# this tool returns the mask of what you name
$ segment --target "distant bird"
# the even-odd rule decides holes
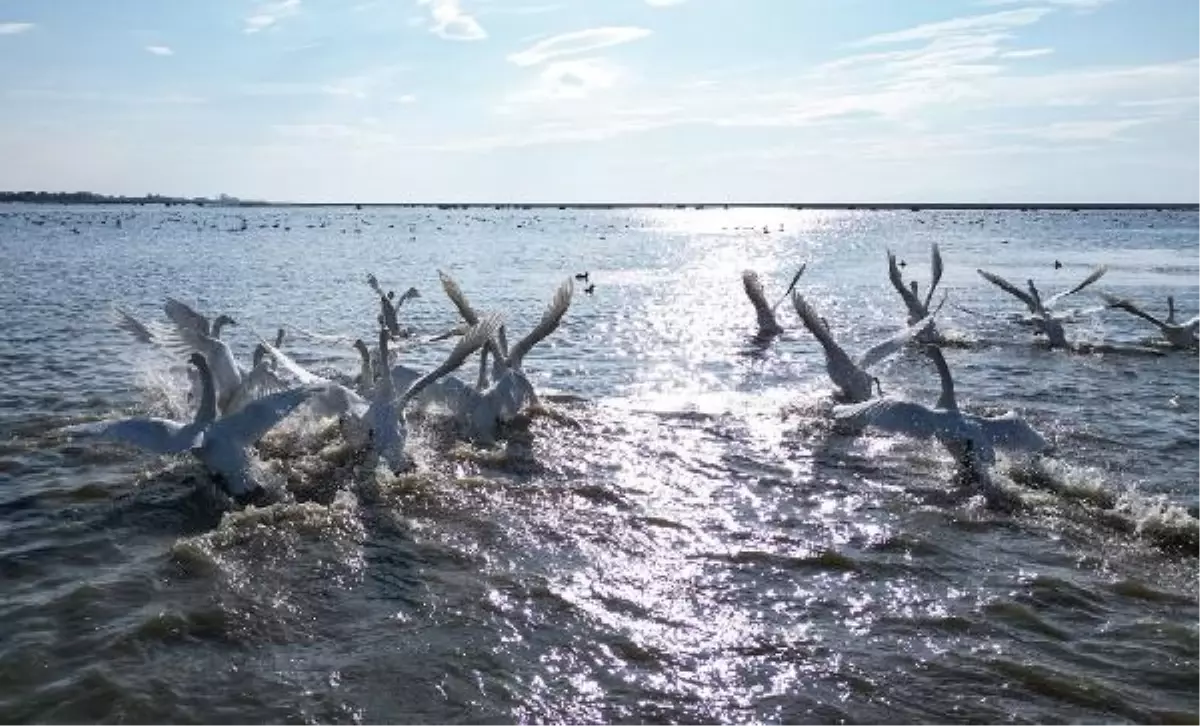
[[[578,273],[574,276],[576,280],[588,281],[589,277],[589,272],[584,272],[582,273]]]
[[[594,283],[592,283],[585,287],[584,290],[585,293],[590,295],[594,293],[594,287],[595,287]]]
[[[904,268],[908,265],[907,264],[905,260],[901,259],[898,264],[900,268]]]
[[[1061,269],[1063,265],[1060,261],[1056,259],[1054,263],[1054,268],[1057,269]]]

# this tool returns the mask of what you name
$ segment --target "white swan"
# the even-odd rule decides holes
[[[1166,340],[1172,347],[1183,349],[1196,347],[1200,342],[1200,316],[1194,317],[1187,321],[1180,323],[1176,322],[1174,301],[1173,296],[1168,296],[1168,317],[1164,320],[1159,320],[1128,299],[1123,299],[1104,293],[1100,293],[1110,308],[1120,309],[1145,320],[1156,326]]]
[[[791,294],[806,268],[806,262],[799,269],[792,279],[784,294],[774,305],[770,305],[766,299],[765,292],[757,272],[750,270],[745,270],[742,275],[743,287],[747,296],[755,310],[758,329],[755,337],[760,340],[766,341],[784,332],[783,328],[776,319],[775,312],[780,304]]]
[[[385,294],[373,273],[369,273],[367,280],[369,285],[378,295],[380,299],[380,313],[378,319],[379,324],[387,328],[391,334],[393,338],[397,339],[403,336],[403,332],[399,326],[397,314],[398,308],[409,299],[420,297],[420,293],[415,287],[411,287],[394,302],[395,295],[393,291]]]
[[[1015,285],[992,273],[977,268],[977,273],[986,280],[1021,300],[1029,309],[1034,323],[1040,333],[1044,334],[1052,347],[1072,348],[1071,344],[1066,340],[1061,319],[1052,313],[1052,309],[1059,300],[1082,290],[1100,279],[1107,271],[1107,266],[1099,266],[1080,283],[1074,287],[1059,293],[1043,301],[1032,279],[1027,280],[1028,292],[1023,291]]]
[[[841,402],[859,403],[871,399],[874,387],[879,388],[878,379],[867,372],[868,368],[899,351],[908,341],[932,325],[937,310],[897,334],[870,348],[856,361],[849,356],[833,337],[824,320],[819,317],[800,292],[793,293],[793,304],[802,322],[822,346],[826,360],[826,370],[836,388],[835,399]]]
[[[273,360],[276,366],[276,374],[280,379],[293,381],[314,391],[306,406],[315,416],[322,417],[340,416],[354,410],[365,409],[368,403],[360,394],[328,378],[314,374],[295,362],[292,358],[265,341],[260,341],[259,346],[264,350],[267,359]]]
[[[511,420],[527,404],[537,402],[536,392],[522,368],[523,360],[530,350],[556,330],[569,308],[573,294],[573,281],[568,277],[560,286],[534,329],[509,349],[503,324],[497,328],[495,338],[488,341],[488,351],[494,359],[490,383],[486,374],[486,353],[481,353],[481,368],[477,387],[473,387],[456,378],[448,377],[427,392],[427,402],[436,402],[450,411],[460,431],[469,439],[484,443],[494,442],[498,424]],[[455,282],[443,273],[439,273],[447,293],[467,322],[479,317]]]
[[[916,438],[936,438],[948,451],[966,474],[983,477],[985,485],[989,483],[983,475],[986,467],[994,463],[996,448],[1017,452],[1042,453],[1050,448],[1043,436],[1012,411],[1000,416],[986,417],[963,412],[957,407],[952,376],[940,348],[927,345],[926,351],[938,370],[942,391],[936,404],[932,407],[891,397],[882,397],[855,404],[834,406],[834,416],[838,421],[870,425],[883,430]],[[997,492],[985,492],[991,500]]]
[[[929,315],[929,306],[943,273],[943,264],[938,245],[933,243],[931,253],[931,281],[924,300],[920,298],[918,284],[914,279],[906,289],[894,254],[888,249],[887,254],[889,266],[889,279],[903,300],[909,312],[907,323],[913,325]],[[936,341],[940,336],[933,324],[917,337],[920,342],[929,343]]]
[[[262,490],[249,473],[250,456],[248,449],[313,392],[308,388],[297,388],[269,395],[249,403],[236,414],[217,418],[216,393],[212,373],[203,355],[194,352],[188,360],[199,372],[202,384],[201,403],[192,421],[185,424],[157,417],[143,417],[109,420],[68,427],[68,433],[82,433],[126,443],[158,454],[171,454],[189,451],[198,458],[221,487],[240,504],[261,501]]]
[[[381,376],[369,406],[352,408],[342,419],[343,433],[348,443],[357,448],[366,448],[370,455],[383,459],[394,472],[406,465],[404,449],[407,437],[407,426],[403,417],[409,403],[428,386],[456,369],[491,337],[499,323],[498,316],[492,316],[475,325],[457,344],[442,364],[415,380],[397,397],[390,375]],[[386,328],[381,328],[379,339],[381,358],[387,358],[387,343],[390,333]]]

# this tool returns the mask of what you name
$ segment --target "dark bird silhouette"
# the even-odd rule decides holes
[[[575,274],[575,279],[579,280],[588,281],[589,277],[589,272],[579,273]]]
[[[1060,261],[1056,259],[1054,263],[1054,267],[1055,269],[1059,269],[1063,266],[1061,262]]]
[[[594,282],[586,287],[585,286],[584,291],[585,293],[590,295],[593,294],[594,290]]]

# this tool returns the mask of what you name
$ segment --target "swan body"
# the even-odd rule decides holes
[[[1184,349],[1196,347],[1200,341],[1200,315],[1182,323],[1176,322],[1174,301],[1173,296],[1168,296],[1168,317],[1164,320],[1160,320],[1147,312],[1130,300],[1117,298],[1112,295],[1101,293],[1108,307],[1122,310],[1147,321],[1157,327],[1168,343],[1175,348]]]
[[[858,403],[871,399],[874,392],[873,385],[878,387],[878,380],[867,372],[870,367],[900,350],[907,341],[927,330],[934,320],[934,315],[928,315],[896,335],[870,348],[857,360],[852,359],[833,337],[824,320],[819,317],[801,293],[793,292],[793,305],[803,324],[820,343],[825,354],[827,372],[836,389],[835,398],[841,402]]]

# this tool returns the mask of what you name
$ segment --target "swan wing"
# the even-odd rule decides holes
[[[1044,306],[1047,309],[1051,307],[1061,299],[1080,291],[1091,285],[1104,276],[1108,269],[1106,265],[1101,265],[1094,270],[1080,283],[1074,287],[1066,291],[1057,294],[1045,301]]]
[[[862,421],[882,430],[906,435],[917,438],[928,438],[946,431],[945,414],[920,404],[882,396],[858,404],[840,405],[833,407],[834,418],[840,421]]]
[[[260,343],[268,355],[276,361],[277,366],[283,369],[287,374],[301,384],[308,386],[329,384],[330,380],[312,373],[298,364],[286,354],[260,338]]]
[[[1037,313],[1037,304],[1033,297],[999,276],[988,272],[981,269],[977,269],[977,273],[985,279],[998,287],[1021,300],[1032,312]]]
[[[860,358],[857,364],[859,368],[866,370],[878,362],[898,352],[911,339],[929,328],[934,320],[934,314],[929,314],[913,325],[902,330],[898,333],[867,350]]]
[[[193,440],[179,434],[185,426],[177,422],[155,417],[134,418],[103,421],[67,427],[63,431],[72,434],[82,434],[132,445],[157,454],[168,454],[179,453],[189,450],[193,444]]]
[[[806,270],[807,263],[803,263],[790,282],[785,292],[776,303],[772,306],[771,310],[774,311],[789,297],[796,286],[799,280]]]
[[[1108,307],[1123,310],[1131,314],[1144,319],[1148,321],[1152,324],[1159,327],[1164,327],[1164,323],[1145,311],[1130,300],[1118,298],[1112,295],[1105,293],[1101,293],[1102,298],[1104,299]]]
[[[113,314],[113,321],[118,328],[131,334],[134,338],[143,343],[149,344],[153,344],[157,343],[155,333],[135,318],[129,313],[121,307],[114,306],[112,310]]]
[[[931,282],[923,305],[927,308],[942,277],[944,271],[942,258],[938,244],[933,242],[931,253]]]
[[[226,405],[226,412],[237,412],[253,401],[265,395],[287,390],[289,386],[263,361],[256,366],[246,375]]]
[[[758,275],[755,271],[749,270],[745,270],[742,276],[743,286],[746,294],[750,300],[760,318],[765,315],[771,315],[771,308],[765,297],[765,293]]]
[[[185,329],[201,333],[205,335],[211,335],[211,324],[208,318],[184,303],[174,298],[166,298],[165,311],[168,317],[180,330]]]
[[[376,276],[372,273],[368,273],[367,278],[367,283],[378,296],[383,297],[387,297],[379,284]]]
[[[421,297],[418,289],[414,287],[411,287],[403,293],[396,302],[396,308],[398,308],[410,299],[417,299]]]
[[[1041,452],[1050,447],[1044,437],[1029,424],[1015,413],[1011,411],[1001,416],[991,417],[973,417],[984,434],[995,448],[1015,451]]]
[[[888,249],[887,254],[889,266],[889,279],[894,287],[904,300],[907,307],[912,308],[915,304],[919,306],[920,302],[904,284],[894,253]]]
[[[399,397],[399,405],[402,409],[407,403],[429,385],[459,367],[472,354],[489,341],[500,323],[500,316],[492,315],[473,327],[457,344],[442,364],[411,383]]]
[[[361,396],[343,385],[335,383],[331,383],[319,388],[308,400],[309,409],[318,417],[331,417],[346,414],[354,415],[363,412],[369,407],[369,403]]]
[[[208,438],[224,438],[238,446],[248,446],[254,443],[298,406],[320,389],[306,386],[295,388],[265,396],[249,403],[236,413],[218,419],[211,426],[207,434]]]
[[[451,301],[455,306],[464,320],[471,325],[476,325],[479,321],[479,316],[470,304],[457,282],[439,269],[438,273],[444,290]]]
[[[573,293],[573,281],[568,277],[559,287],[553,299],[544,312],[540,321],[530,333],[518,341],[508,352],[509,365],[513,367],[519,367],[525,355],[538,343],[547,337],[558,328],[570,305]]]

